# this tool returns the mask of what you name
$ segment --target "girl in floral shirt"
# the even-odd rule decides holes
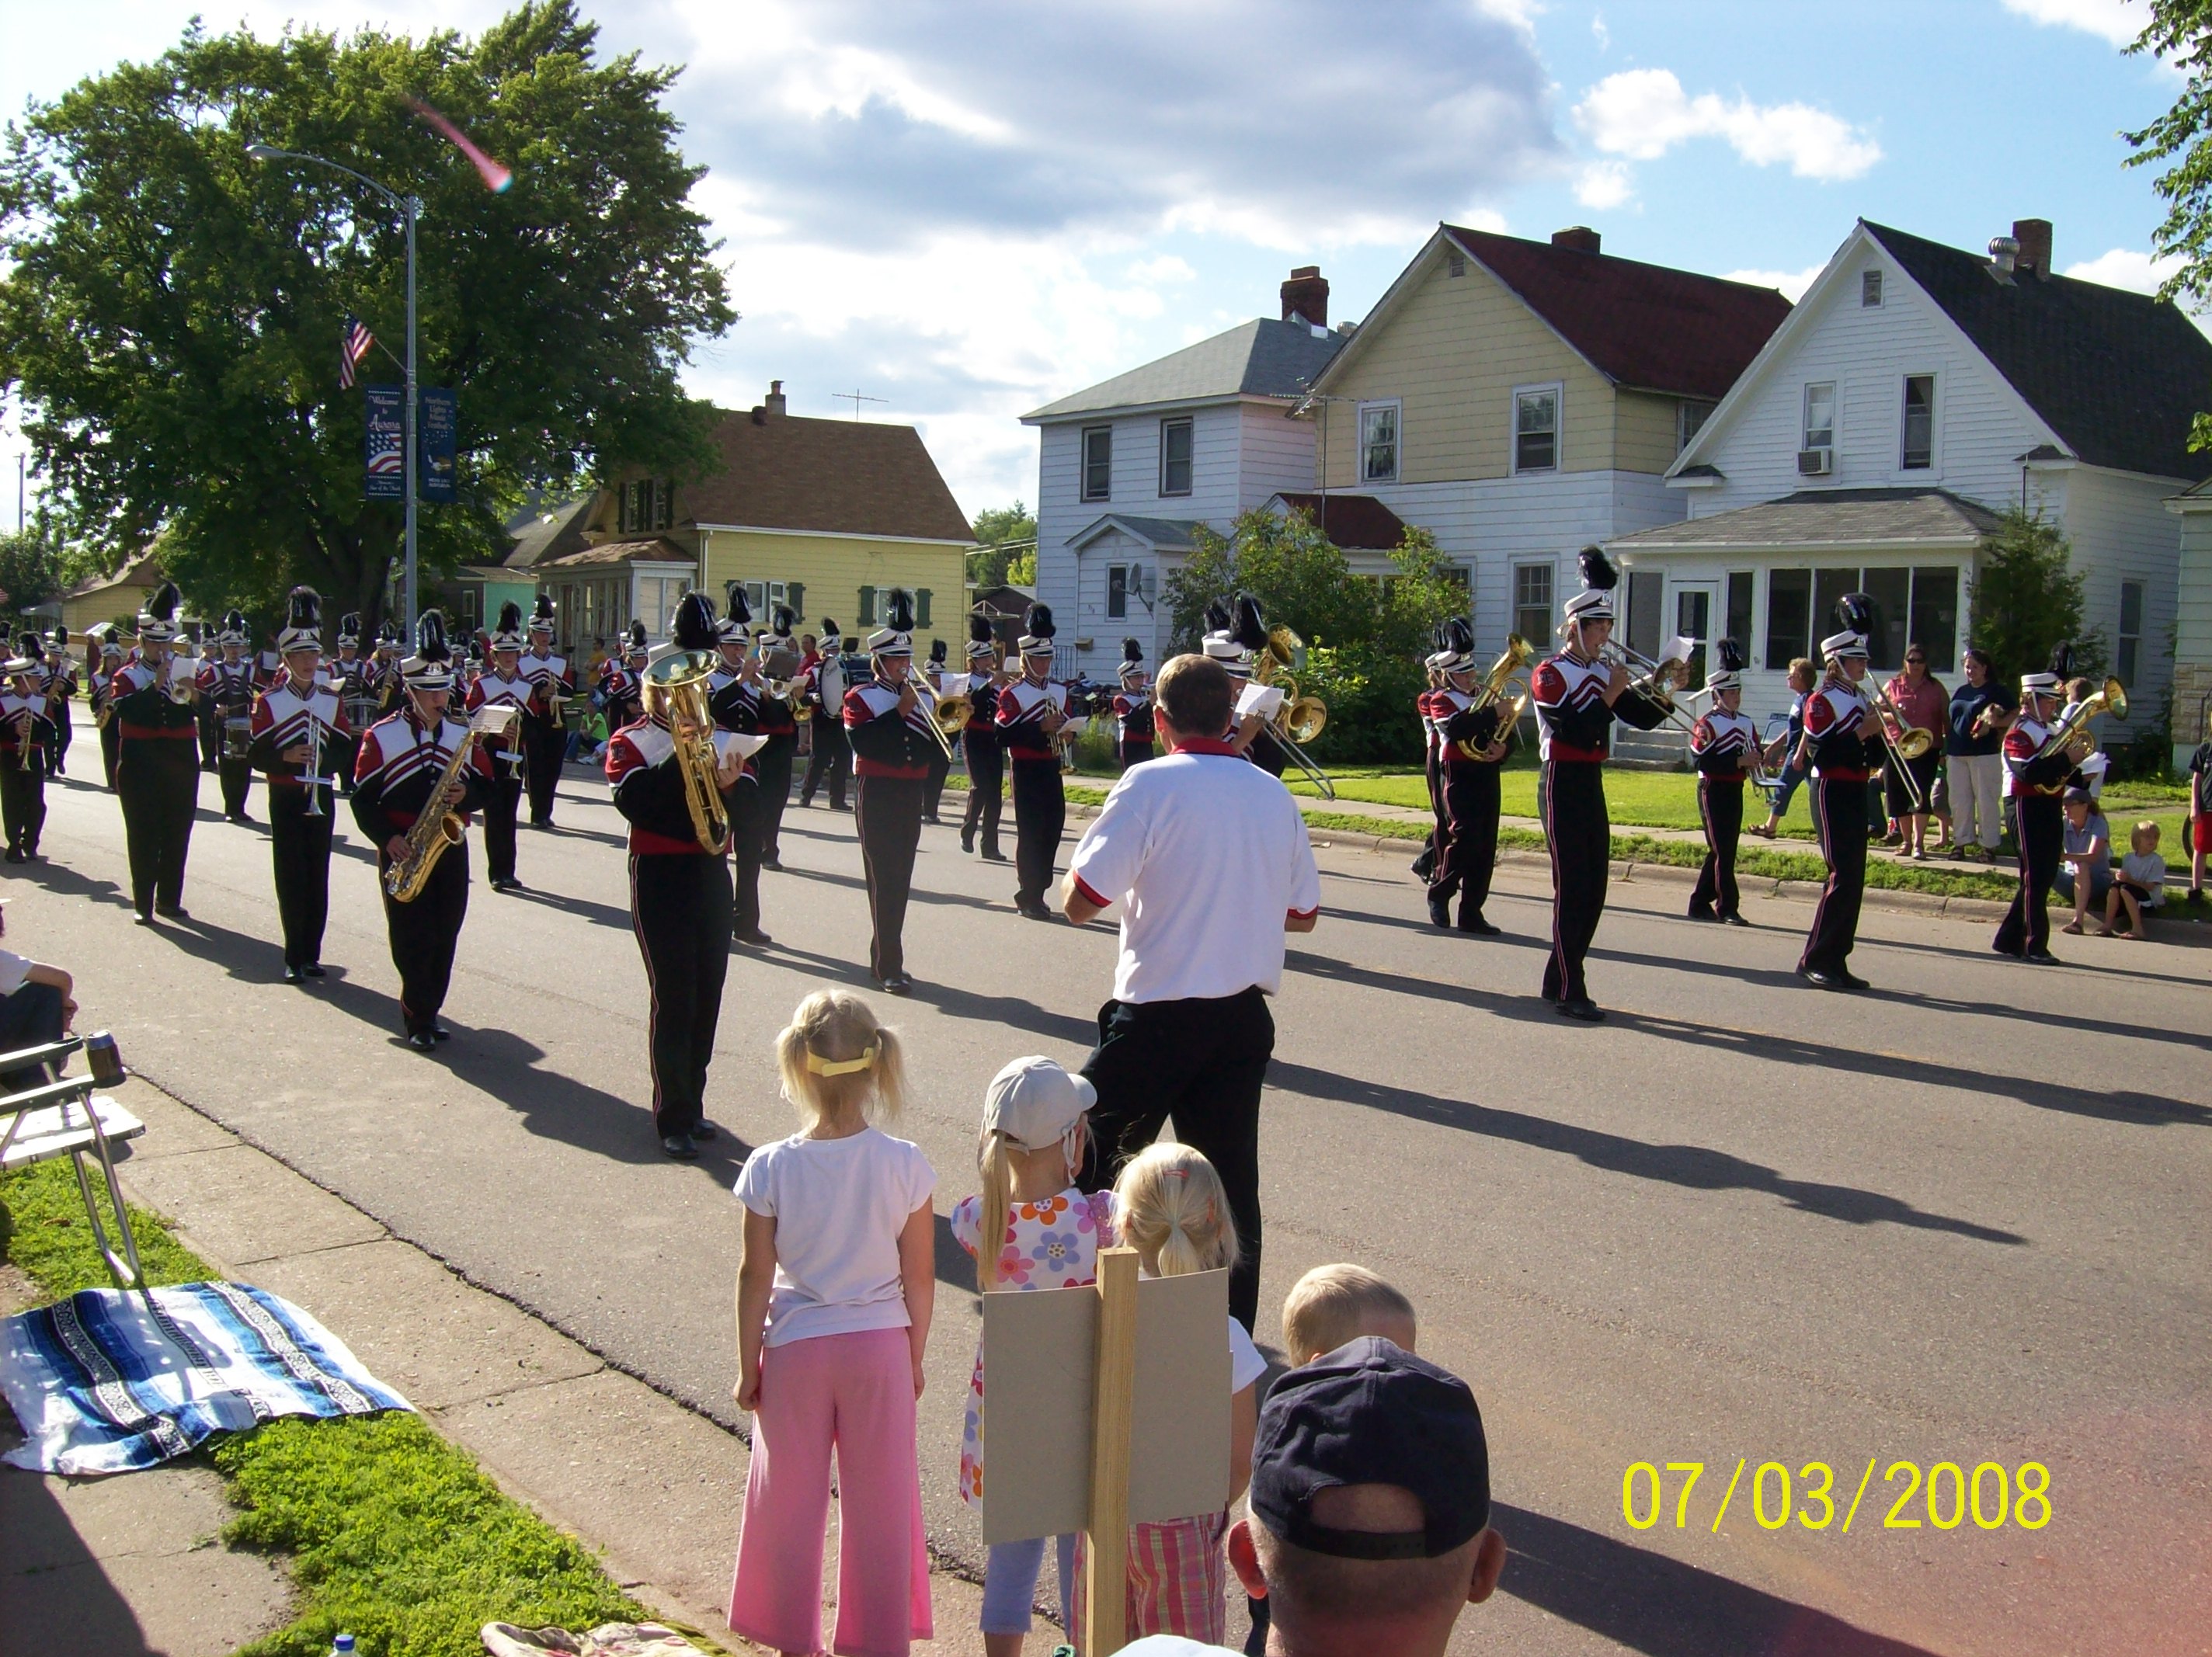
[[[987,1093],[978,1156],[982,1190],[956,1205],[951,1220],[955,1236],[976,1259],[979,1285],[983,1292],[1087,1286],[1096,1282],[1097,1250],[1107,1238],[1109,1194],[1085,1195],[1074,1184],[1089,1139],[1088,1111],[1097,1097],[1091,1083],[1047,1058],[1014,1059],[994,1077]],[[1031,1606],[1042,1563],[1044,1538],[989,1546],[981,1623],[987,1657],[1019,1657],[1031,1620]],[[980,1335],[968,1401],[959,1478],[962,1496],[980,1508],[983,1492],[983,1357]],[[1074,1535],[1056,1538],[1063,1627],[1073,1593]]]

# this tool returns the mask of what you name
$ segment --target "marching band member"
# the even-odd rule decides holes
[[[1604,909],[1608,883],[1610,834],[1602,773],[1615,719],[1641,730],[1662,723],[1669,706],[1662,689],[1635,685],[1621,663],[1601,657],[1613,625],[1613,592],[1619,573],[1601,549],[1589,545],[1579,555],[1584,588],[1565,602],[1561,650],[1540,663],[1531,676],[1531,693],[1540,726],[1540,804],[1554,880],[1552,944],[1543,978],[1543,995],[1562,1016],[1594,1023],[1605,1016],[1588,995],[1583,962]]]
[[[279,632],[277,643],[285,676],[261,695],[253,710],[249,762],[265,776],[276,893],[283,926],[285,982],[294,984],[325,975],[319,958],[328,910],[328,880],[332,832],[331,768],[350,733],[336,685],[319,678],[319,597],[311,589],[299,586],[289,595],[287,625]]]
[[[69,653],[69,637],[66,625],[57,623],[43,642],[43,671],[34,677],[35,688],[45,701],[46,718],[54,729],[50,768],[52,774],[64,774],[66,756],[74,735],[70,704],[77,690],[76,667]]]
[[[984,861],[1006,862],[1000,843],[1005,753],[996,719],[1000,693],[1007,679],[1000,669],[989,618],[980,613],[970,613],[966,654],[968,671],[963,691],[969,699],[971,713],[961,740],[969,784],[961,832],[962,852],[974,854],[980,828]]]
[[[803,695],[803,680],[792,683],[787,696],[769,695],[763,680],[756,708],[756,731],[769,740],[750,762],[757,779],[756,802],[759,822],[760,865],[763,870],[781,871],[779,830],[790,794],[798,731],[794,705]],[[793,634],[798,618],[790,605],[774,605],[770,627],[760,629],[756,637],[757,653],[763,666],[772,652],[794,656],[798,649]]]
[[[492,765],[483,810],[489,882],[494,892],[503,893],[521,889],[516,872],[518,820],[524,789],[520,716],[536,694],[536,687],[520,668],[523,645],[522,616],[519,603],[503,603],[489,643],[491,663],[469,685],[463,707],[469,714],[486,705],[514,706],[519,712],[508,735],[483,738]]]
[[[2063,644],[2055,649],[2047,671],[2021,675],[2019,714],[2005,734],[2002,747],[2006,795],[2013,809],[2020,887],[1996,932],[1993,950],[2036,964],[2057,964],[2049,951],[2048,898],[2061,861],[2064,835],[2063,796],[2084,746],[2079,739],[2070,750],[2051,745],[2051,722],[2071,666],[2071,646]]]
[[[847,780],[853,768],[853,755],[842,719],[847,688],[842,653],[842,645],[836,622],[825,618],[817,649],[817,659],[807,671],[805,700],[813,707],[811,756],[798,796],[802,807],[810,806],[817,787],[826,776],[830,810],[848,810]]]
[[[400,622],[387,617],[380,626],[377,642],[368,671],[364,676],[365,686],[374,700],[374,717],[363,726],[363,734],[367,727],[399,711],[404,705],[404,683],[400,671],[401,652],[404,639]]]
[[[1429,719],[1431,696],[1443,686],[1444,677],[1436,664],[1449,653],[1449,622],[1439,622],[1433,636],[1437,650],[1424,659],[1425,685],[1416,699],[1416,714],[1423,730],[1425,743],[1424,774],[1433,819],[1432,832],[1411,867],[1411,872],[1426,886],[1432,881],[1438,854],[1445,836],[1446,822],[1442,794],[1443,781],[1438,740]]]
[[[27,632],[0,669],[7,683],[0,694],[0,824],[6,836],[5,861],[14,865],[40,859],[39,842],[46,815],[45,786],[56,743],[56,729],[47,711],[44,642],[36,632]]]
[[[250,677],[253,692],[257,695],[276,683],[284,673],[281,651],[275,637],[272,634],[252,659]],[[242,612],[234,611],[230,614],[237,618],[241,643],[251,643]],[[228,629],[230,623],[228,616],[224,626]]]
[[[1219,661],[1231,676],[1234,692],[1240,705],[1253,679],[1259,654],[1268,647],[1268,632],[1259,603],[1249,594],[1239,593],[1232,608],[1218,599],[1209,604],[1205,616],[1208,630],[1200,642],[1203,654]],[[1268,718],[1257,713],[1237,712],[1229,738],[1238,753],[1279,780],[1290,764],[1289,756],[1275,737]]]
[[[678,739],[665,693],[653,689],[645,695],[645,713],[609,737],[604,764],[617,807],[629,824],[629,859],[633,926],[646,969],[651,998],[649,1039],[654,1127],[666,1155],[682,1161],[697,1157],[696,1142],[715,1138],[718,1130],[703,1115],[703,1095],[716,1034],[732,933],[732,887],[726,858],[730,841],[713,849],[702,844],[691,814]],[[672,627],[672,642],[678,651],[713,651],[720,642],[713,604],[704,594],[691,592],[679,602]],[[716,732],[714,785],[722,797],[733,833],[742,815],[732,798],[744,781],[744,755],[759,738]]]
[[[1155,729],[1153,705],[1140,640],[1132,636],[1122,640],[1122,659],[1119,672],[1120,689],[1112,700],[1111,707],[1116,725],[1116,753],[1122,770],[1154,757]]]
[[[109,792],[116,792],[120,729],[112,716],[112,689],[114,679],[125,664],[124,648],[118,640],[113,622],[99,623],[87,631],[87,695],[100,750],[104,780]]]
[[[369,664],[360,653],[361,622],[358,612],[348,612],[339,618],[336,659],[325,670],[345,719],[343,731],[325,735],[331,746],[325,763],[328,774],[335,778],[340,797],[350,796],[353,767],[359,732],[365,723],[356,717],[368,694],[366,677]]]
[[[222,660],[217,628],[209,628],[204,637],[196,643],[187,640],[179,642],[176,659],[190,663],[200,693],[197,708],[197,726],[200,769],[212,774],[218,771],[222,755],[224,736],[222,707],[204,689],[203,680]]]
[[[643,621],[633,620],[626,640],[617,652],[610,654],[602,667],[596,695],[611,732],[635,721],[641,713],[641,676],[648,658],[647,635]]]
[[[125,827],[134,908],[141,925],[151,925],[155,916],[183,919],[182,889],[198,786],[193,682],[186,663],[173,657],[181,596],[174,582],[164,582],[137,616],[137,660],[116,673],[109,688],[110,723],[118,731],[116,782]]]
[[[567,753],[568,737],[561,702],[575,693],[574,668],[554,645],[555,606],[550,596],[542,592],[536,597],[527,629],[527,648],[520,659],[519,670],[532,688],[521,723],[525,780],[530,804],[529,821],[534,828],[551,828],[556,792]]]
[[[1693,726],[1688,748],[1697,778],[1698,809],[1708,850],[1688,907],[1688,918],[1748,926],[1740,913],[1735,865],[1743,815],[1744,787],[1759,744],[1756,725],[1741,712],[1741,676],[1745,659],[1735,640],[1723,639],[1715,646],[1716,670],[1709,672],[1705,686],[1712,694],[1712,707]]]
[[[1438,927],[1454,927],[1452,901],[1458,898],[1457,931],[1494,937],[1501,931],[1483,915],[1495,866],[1501,794],[1500,770],[1514,733],[1499,728],[1501,714],[1494,701],[1477,707],[1473,628],[1466,618],[1455,616],[1441,628],[1442,649],[1430,659],[1443,683],[1425,699],[1429,739],[1437,756],[1437,794],[1443,813],[1428,898],[1430,918]]]
[[[913,987],[903,966],[902,929],[920,835],[922,797],[930,752],[936,748],[928,707],[911,681],[913,606],[909,594],[894,588],[885,605],[885,625],[869,635],[866,645],[875,669],[872,681],[845,691],[842,723],[851,742],[856,780],[856,825],[860,841],[873,926],[869,964],[879,990],[903,996]]]
[[[249,637],[244,612],[234,609],[226,614],[216,640],[221,656],[204,662],[196,676],[200,703],[216,734],[218,772],[225,819],[236,824],[251,822],[245,807],[252,771],[245,756],[245,740],[250,729],[252,702],[258,692],[257,666],[243,657]]]
[[[751,618],[742,583],[732,581],[726,587],[730,610],[714,628],[714,641],[721,662],[709,679],[709,711],[720,731],[760,740],[743,769],[750,780],[729,800],[732,852],[735,871],[731,937],[739,943],[758,948],[773,941],[760,926],[759,877],[765,841],[763,822],[766,804],[756,764],[769,741],[761,726],[766,708],[783,706],[765,694],[760,660],[751,653],[747,629]]]
[[[940,810],[943,792],[951,764],[949,737],[946,744],[932,755],[924,792],[922,821],[926,826],[941,826]],[[922,689],[933,720],[938,704],[945,697],[957,693],[947,682],[948,646],[945,639],[933,639],[927,668],[922,677]],[[963,683],[967,676],[958,676]]]
[[[1000,692],[995,715],[1010,768],[1016,831],[1017,910],[1026,918],[1049,921],[1054,915],[1044,901],[1065,825],[1065,804],[1057,737],[1066,719],[1066,687],[1049,679],[1056,627],[1049,607],[1033,603],[1026,611],[1024,633],[1017,640],[1022,674]]]
[[[451,1033],[438,1023],[467,905],[468,864],[465,844],[453,846],[438,859],[420,894],[410,902],[398,903],[383,885],[384,876],[410,852],[406,835],[425,813],[452,814],[465,826],[468,813],[480,804],[491,776],[489,757],[478,744],[447,787],[439,792],[439,781],[467,728],[447,716],[453,673],[441,615],[433,609],[418,618],[416,652],[398,665],[404,699],[401,709],[363,733],[358,752],[352,809],[357,826],[378,851],[378,875],[393,962],[401,980],[400,1005],[408,1045],[426,1054]]]
[[[1881,768],[1887,751],[1879,719],[1859,688],[1868,671],[1872,602],[1863,594],[1847,594],[1837,603],[1837,615],[1844,629],[1820,641],[1826,676],[1806,701],[1799,764],[1811,772],[1811,810],[1829,871],[1796,972],[1812,984],[1824,989],[1863,989],[1868,984],[1847,969],[1862,904],[1869,835],[1868,798],[1870,777]]]

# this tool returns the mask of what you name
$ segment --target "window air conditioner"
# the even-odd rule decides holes
[[[1800,476],[1828,476],[1832,472],[1833,457],[1832,447],[1802,448],[1796,454],[1796,470]]]

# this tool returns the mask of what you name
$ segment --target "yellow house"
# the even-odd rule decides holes
[[[151,549],[131,557],[114,574],[81,580],[61,596],[61,620],[73,640],[80,644],[85,629],[106,622],[116,622],[125,634],[135,631],[136,619],[149,596],[166,580]]]
[[[887,592],[902,587],[915,597],[917,655],[940,637],[957,660],[965,638],[965,555],[973,543],[969,527],[915,428],[894,424],[789,416],[779,380],[758,407],[723,414],[714,434],[720,466],[696,482],[631,475],[599,495],[584,530],[590,545],[534,564],[538,584],[556,599],[562,642],[585,657],[640,618],[656,642],[665,638],[678,599],[694,587],[709,592],[722,609],[730,583],[743,583],[757,624],[766,624],[775,604],[789,604],[801,632],[820,633],[830,620],[849,639],[880,623]]]

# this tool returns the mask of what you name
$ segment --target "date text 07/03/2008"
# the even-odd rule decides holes
[[[1902,1459],[1887,1464],[1875,1494],[1882,1511],[1880,1529],[1955,1531],[1966,1522],[1985,1532],[2012,1526],[2030,1532],[2043,1529],[2052,1519],[2050,1472],[2044,1464],[2029,1460],[2011,1467],[1990,1460],[1972,1466],[1946,1460],[1927,1466]],[[1841,1502],[1834,1468],[1817,1460],[1793,1468],[1783,1461],[1737,1460],[1711,1514],[1709,1530],[1717,1535],[1749,1470],[1748,1508],[1758,1526],[1771,1532],[1795,1524],[1807,1530],[1850,1532],[1875,1477],[1881,1457],[1870,1456],[1847,1502]],[[1622,1517],[1632,1530],[1650,1531],[1671,1517],[1674,1529],[1686,1530],[1705,1519],[1702,1502],[1692,1502],[1707,1470],[1705,1461],[1633,1462],[1625,1470],[1622,1485]]]

